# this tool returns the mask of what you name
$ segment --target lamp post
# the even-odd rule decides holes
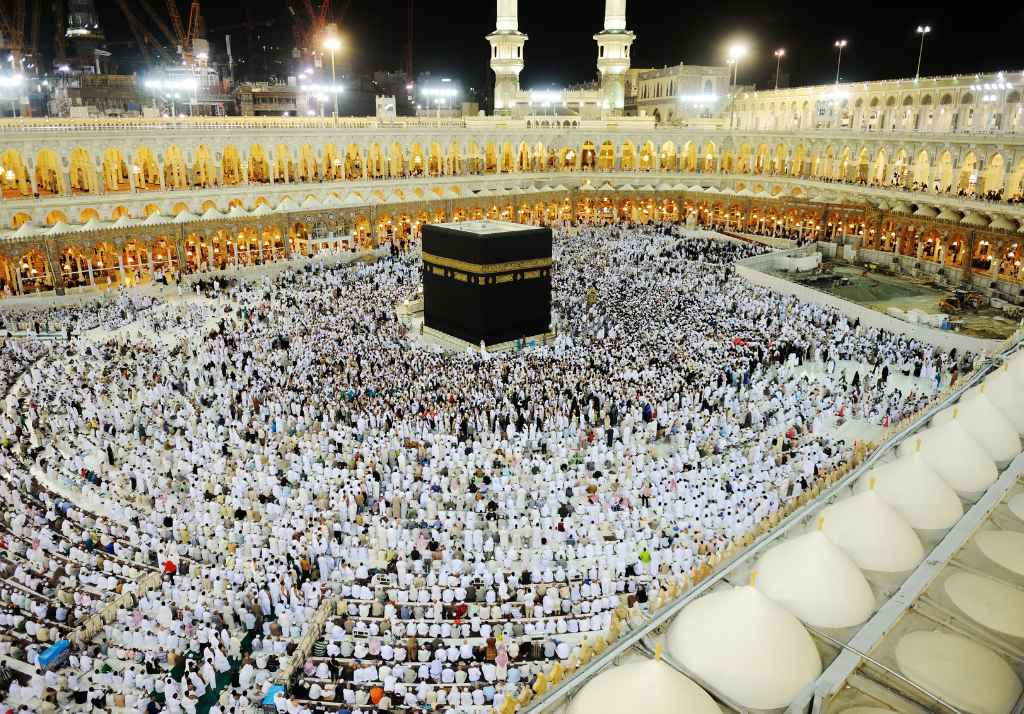
[[[847,40],[843,39],[835,41],[834,45],[838,50],[837,68],[836,79],[836,83],[838,86],[840,78],[840,72],[842,52],[847,45]]]
[[[922,26],[918,26],[916,32],[921,36],[919,53],[915,78],[919,80],[923,55],[923,49],[926,35],[931,32],[931,27],[927,25]]]
[[[730,124],[730,128],[734,128],[736,91],[738,82],[738,68],[739,62],[745,55],[747,51],[746,47],[742,45],[733,45],[728,52],[728,62],[732,67],[733,71],[732,84],[732,96],[730,104],[731,108]]]
[[[334,96],[334,117],[338,118],[339,110],[337,88],[335,59],[337,50],[341,48],[341,41],[336,33],[333,25],[328,27],[328,34],[324,40],[324,48],[330,52],[332,63],[332,92]]]
[[[10,91],[9,100],[11,104],[11,111],[12,117],[17,117],[19,113],[17,107],[18,99],[20,95],[20,89],[24,82],[24,77],[20,74],[13,74],[9,76],[0,75],[0,90],[6,90]]]
[[[778,90],[779,86],[779,82],[781,66],[781,62],[786,53],[785,49],[780,48],[774,52],[774,55],[777,59],[777,67],[775,81],[775,89]]]

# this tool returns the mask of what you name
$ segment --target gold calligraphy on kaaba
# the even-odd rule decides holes
[[[552,265],[552,258],[540,258],[489,264],[477,264],[423,253],[425,273],[476,284],[501,284],[513,282],[517,280],[531,280],[549,276]]]
[[[422,257],[425,264],[430,264],[479,275],[490,275],[501,273],[548,268],[552,267],[552,259],[549,257],[499,263],[485,264],[479,264],[423,253]]]

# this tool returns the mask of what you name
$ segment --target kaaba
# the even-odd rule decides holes
[[[485,220],[454,223],[425,225],[422,230],[424,326],[476,346],[482,341],[488,346],[549,333],[551,318],[552,233],[550,229],[506,222]]]

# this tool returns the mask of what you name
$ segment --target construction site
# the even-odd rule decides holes
[[[816,270],[800,273],[774,272],[796,282],[909,322],[926,325],[984,339],[1004,339],[1014,333],[1024,315],[1024,309],[986,295],[968,283],[952,285],[941,282],[933,275],[916,277],[897,273],[876,264],[849,262],[836,257],[822,262]]]
[[[183,116],[329,116],[339,112],[352,115],[372,115],[382,110],[402,114],[415,114],[412,50],[414,4],[408,0],[404,66],[360,75],[353,72],[342,28],[350,0],[282,0],[283,8],[240,5],[236,22],[208,26],[201,0],[0,0],[0,54],[10,67],[0,66],[0,116],[42,116],[82,118]]]

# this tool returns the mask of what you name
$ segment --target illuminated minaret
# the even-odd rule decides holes
[[[625,74],[631,66],[630,48],[635,39],[635,34],[626,29],[626,0],[606,0],[604,30],[593,37],[598,45],[598,66],[601,76],[601,86],[605,112],[618,112],[623,109],[625,97]]]
[[[490,65],[495,74],[494,113],[508,113],[513,109],[519,90],[519,75],[524,67],[524,46],[528,36],[518,31],[518,0],[497,0],[497,19],[495,31],[486,37],[491,46],[491,58]]]

